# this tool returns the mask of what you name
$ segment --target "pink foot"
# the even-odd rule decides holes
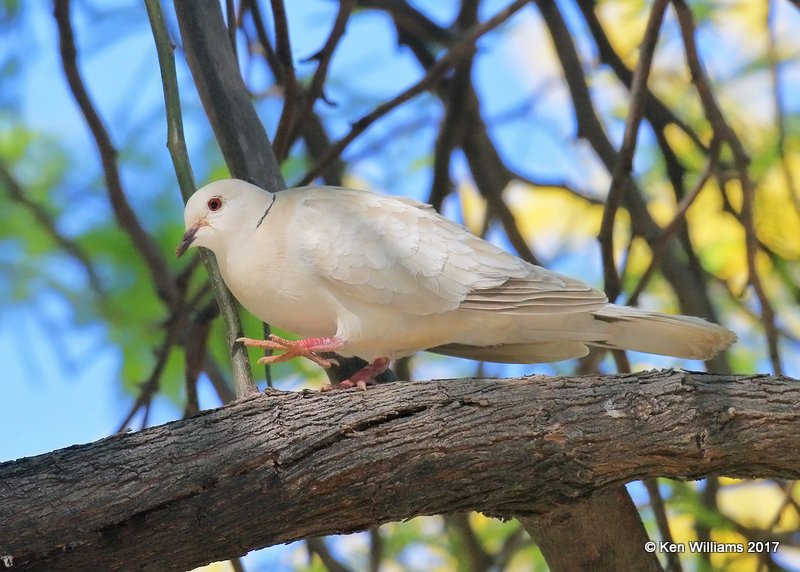
[[[355,387],[365,391],[368,384],[373,383],[376,377],[388,369],[390,362],[389,358],[385,357],[381,357],[376,359],[370,364],[353,374],[350,378],[335,384],[326,384],[322,386],[321,391],[330,391],[336,389],[345,389]]]
[[[335,360],[323,358],[316,353],[334,351],[341,347],[341,342],[335,338],[310,338],[298,340],[288,340],[275,335],[270,335],[268,340],[260,340],[242,337],[235,340],[249,347],[255,347],[278,350],[285,350],[283,354],[261,357],[257,363],[262,364],[270,364],[284,362],[299,357],[304,357],[324,368],[328,368],[339,363]]]

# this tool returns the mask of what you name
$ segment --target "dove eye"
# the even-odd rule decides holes
[[[210,212],[214,212],[218,211],[222,206],[222,201],[220,197],[213,197],[207,202],[207,206]]]

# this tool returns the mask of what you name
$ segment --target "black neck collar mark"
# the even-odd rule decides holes
[[[275,201],[276,197],[273,193],[272,200],[262,216],[258,222],[256,226],[256,228],[260,227],[260,226],[272,207]]]

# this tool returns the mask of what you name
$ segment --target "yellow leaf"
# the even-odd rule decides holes
[[[602,215],[602,206],[593,205],[561,188],[553,187],[535,187],[521,183],[512,183],[504,192],[505,199],[516,220],[523,237],[536,245],[537,251],[543,251],[550,256],[556,254],[564,248],[576,248],[596,239]]]
[[[647,3],[643,2],[604,2],[597,5],[596,13],[599,20],[614,49],[621,57],[629,69],[634,69],[638,60],[638,52],[645,30],[649,14]]]
[[[473,185],[463,182],[459,186],[458,191],[464,224],[472,233],[480,236],[483,229],[486,213],[486,202]]]
[[[763,177],[756,193],[754,217],[758,236],[765,244],[780,255],[788,259],[800,259],[800,197],[792,197],[792,190],[788,187],[781,164],[775,164]],[[800,154],[791,154],[786,157],[796,185],[800,185]]]

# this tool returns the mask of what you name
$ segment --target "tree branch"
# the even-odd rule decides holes
[[[160,5],[160,0],[146,0],[146,6],[157,51],[164,93],[168,129],[167,144],[184,202],[187,202],[196,189],[195,180],[190,163],[185,141],[179,91],[172,44],[170,40]],[[224,282],[217,262],[212,252],[206,249],[200,249],[200,254],[210,279],[225,326],[227,344],[232,364],[232,371],[237,395],[242,396],[257,391],[250,366],[247,350],[234,342],[243,335],[241,322],[236,301]],[[235,31],[235,22],[231,22],[229,13],[229,30]],[[235,46],[235,33],[231,44]],[[201,351],[205,351],[204,345]]]
[[[538,2],[538,6],[549,31],[564,72],[564,77],[569,91],[577,122],[578,136],[587,140],[610,173],[618,161],[617,154],[596,112],[575,44],[557,4],[553,2]],[[676,294],[682,313],[703,317],[719,323],[713,304],[701,279],[683,260],[674,243],[669,243],[664,252],[660,269]],[[661,235],[661,229],[649,213],[641,191],[632,179],[628,179],[624,200],[625,207],[630,210],[633,234],[644,238],[649,242]],[[709,360],[709,367],[716,371],[730,371],[723,353]]]
[[[448,70],[464,57],[475,50],[475,44],[482,36],[498,27],[532,0],[516,0],[506,7],[499,11],[491,18],[475,26],[464,35],[464,40],[452,46],[448,52],[428,68],[427,72],[419,81],[390,100],[379,105],[372,111],[353,123],[349,132],[337,142],[333,144],[326,154],[303,178],[301,185],[309,184],[321,173],[330,162],[341,155],[345,148],[370,126],[376,121],[404,103],[410,100],[434,86]]]
[[[748,281],[752,286],[760,305],[762,322],[766,336],[768,353],[774,371],[779,374],[783,372],[779,350],[779,336],[776,326],[775,313],[760,276],[757,263],[758,241],[753,213],[756,188],[749,174],[749,158],[739,138],[727,121],[713,91],[710,80],[705,73],[695,41],[695,26],[691,11],[683,0],[672,0],[680,27],[684,45],[687,64],[706,116],[716,135],[728,144],[732,152],[742,192],[741,222],[745,232],[745,247],[748,272]]]
[[[51,238],[55,243],[83,267],[86,274],[89,286],[101,302],[107,301],[107,295],[92,262],[86,252],[74,241],[60,231],[55,218],[44,205],[37,202],[31,198],[6,164],[0,161],[0,188],[5,188],[11,200],[17,203],[29,211],[41,227]]]
[[[60,52],[63,69],[70,89],[95,141],[101,160],[110,202],[116,221],[127,234],[145,262],[158,294],[171,308],[177,303],[177,294],[170,270],[157,244],[141,225],[124,192],[117,163],[117,152],[99,114],[93,104],[79,71],[77,60],[77,54],[71,20],[70,0],[56,0],[54,6],[54,16],[58,27]]]
[[[648,539],[646,532],[633,502],[624,487],[615,487],[595,494],[589,499],[576,505],[558,506],[543,514],[521,516],[520,520],[527,530],[536,530],[535,539],[552,570],[591,570],[602,571],[635,570],[639,572],[658,572],[662,570],[658,560],[642,548]],[[637,542],[620,542],[618,538],[620,532],[638,537]]]
[[[366,392],[268,392],[186,420],[0,465],[0,556],[12,557],[15,570],[134,569],[185,570],[265,546],[332,533],[350,532],[416,516],[474,510],[529,519],[629,481],[654,476],[689,479],[712,476],[800,478],[800,382],[785,377],[716,375],[668,370],[631,375],[552,378],[541,376],[507,380],[459,380],[381,385]]]
[[[640,50],[639,60],[632,82],[630,103],[623,140],[616,162],[611,172],[612,177],[603,214],[598,238],[601,246],[605,283],[605,292],[611,302],[615,301],[621,290],[621,284],[614,260],[613,235],[616,214],[622,202],[625,187],[632,176],[634,154],[638,137],[639,128],[648,94],[647,83],[664,14],[669,0],[656,0],[651,11]]]

